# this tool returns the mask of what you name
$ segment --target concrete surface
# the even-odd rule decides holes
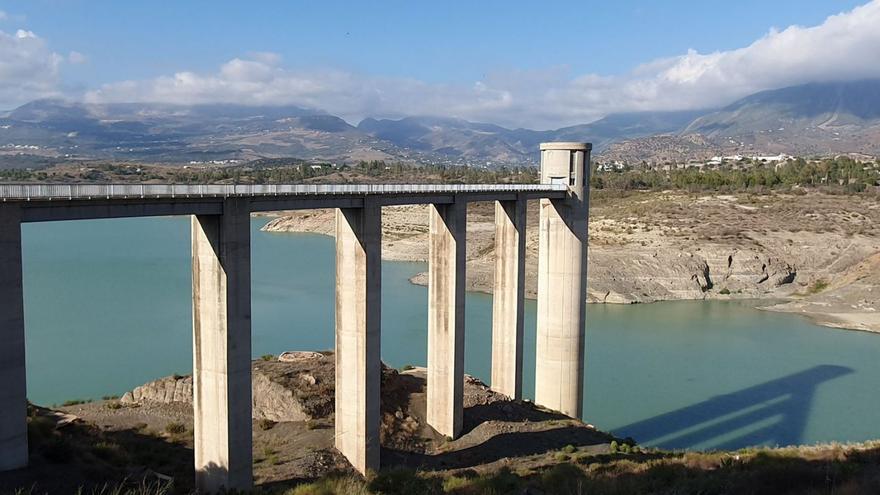
[[[466,202],[439,205],[430,205],[429,210],[429,280],[427,378],[427,422],[440,433],[453,439],[461,433],[463,412],[465,293],[466,215]]]
[[[523,326],[525,270],[526,210],[526,199],[513,201],[495,201],[495,263],[493,301],[491,381],[492,389],[514,399],[522,399]]]
[[[252,436],[251,323],[250,226],[247,199],[226,199],[223,204],[223,215],[192,216],[193,325],[194,379],[194,439],[196,486],[200,491],[212,493],[222,490],[249,490],[252,486]]]
[[[368,200],[364,208],[336,209],[336,272],[335,377],[336,383],[335,406],[335,446],[362,475],[379,469],[380,443],[379,437],[381,368],[380,353],[381,321],[381,208],[374,201]]]
[[[587,280],[587,243],[589,200],[589,145],[584,143],[543,143],[541,147],[541,167],[542,183],[563,183],[569,185],[569,196],[563,200],[541,200],[540,206],[535,399],[536,403],[578,419],[582,415],[584,370]]]

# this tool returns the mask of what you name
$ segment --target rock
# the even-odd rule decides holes
[[[286,360],[274,362],[253,361],[252,379],[253,393],[252,413],[254,419],[265,419],[277,422],[302,421],[324,417],[332,410],[333,395],[332,379],[328,389],[329,397],[319,375],[320,368],[312,369],[314,365],[327,361],[323,354],[315,352],[295,352],[282,354],[288,356]],[[174,403],[193,404],[193,381],[191,376],[174,376],[167,377],[142,385],[123,395],[119,402],[129,405],[148,403],[170,404]]]
[[[179,402],[192,404],[193,388],[191,376],[181,376],[176,375],[165,377],[138,387],[122,396],[120,402],[124,404],[133,404],[146,402],[169,403]]]
[[[324,355],[318,352],[310,351],[287,351],[278,356],[278,361],[283,362],[296,362],[313,359],[323,359]]]

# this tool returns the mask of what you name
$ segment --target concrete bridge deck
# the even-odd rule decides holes
[[[324,208],[362,208],[367,197],[377,206],[415,204],[449,204],[455,201],[463,202],[526,199],[561,199],[565,197],[567,186],[557,184],[480,184],[458,185],[429,184],[353,185],[317,185],[167,184],[0,184],[0,202],[21,204],[21,221],[30,222],[149,216],[184,215],[209,215],[222,214],[223,201],[230,198],[244,198],[249,212],[256,212]]]
[[[252,486],[252,447],[250,214],[254,212],[319,208],[336,208],[335,447],[362,473],[380,468],[381,294],[381,206],[428,203],[429,237],[427,421],[439,433],[455,438],[462,430],[463,408],[467,202],[495,201],[496,253],[492,339],[492,388],[513,398],[522,398],[523,322],[527,199],[540,199],[535,402],[577,418],[581,414],[583,387],[589,163],[589,143],[542,143],[541,185],[313,185],[13,184],[0,186],[0,471],[25,467],[28,461],[24,307],[23,303],[21,223],[27,222],[170,215],[191,215],[192,259],[194,449],[197,487],[200,491],[247,490]]]

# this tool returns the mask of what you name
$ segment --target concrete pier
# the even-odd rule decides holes
[[[369,200],[360,208],[340,208],[336,210],[336,271],[335,376],[336,382],[335,405],[335,446],[360,473],[366,474],[368,470],[378,471],[380,461],[380,401],[381,369],[380,352],[381,320],[381,208],[375,201]]]
[[[24,318],[22,280],[21,229],[21,209],[16,205],[2,205],[0,209],[0,471],[25,467],[28,462],[26,380]]]
[[[542,143],[541,148],[541,183],[546,184],[565,184],[570,188],[566,199],[541,199],[540,206],[537,321],[535,402],[541,405],[579,419],[582,414],[583,392],[585,316],[586,307],[590,145],[585,143]]]
[[[223,200],[222,215],[201,215],[192,217],[193,352],[194,426],[196,485],[199,492],[214,493],[223,490],[249,490],[252,485],[251,299],[250,252],[250,221],[248,199],[235,198]]]
[[[496,269],[493,320],[492,386],[515,399],[522,396],[523,310],[526,200],[541,199],[536,402],[578,417],[582,396],[584,312],[586,284],[587,177],[590,146],[578,143],[542,144],[542,184],[369,185],[267,184],[0,184],[0,471],[26,467],[28,459],[24,313],[23,309],[21,224],[27,222],[176,215],[191,215],[192,238],[194,445],[197,490],[207,493],[251,490],[252,484],[251,280],[250,212],[337,207],[336,366],[336,446],[362,474],[380,467],[381,206],[412,204],[430,204],[427,412],[427,422],[441,434],[456,438],[462,430],[464,374],[466,212],[469,201],[496,201]]]
[[[523,197],[513,201],[495,201],[495,266],[493,300],[491,388],[514,399],[522,399],[523,325],[525,269],[526,199]]]
[[[458,201],[448,204],[433,204],[429,206],[428,329],[427,377],[427,422],[440,433],[454,439],[461,433],[463,408],[464,352],[466,219],[467,203]]]

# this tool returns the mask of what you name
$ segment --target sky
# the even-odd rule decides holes
[[[88,102],[233,103],[255,105],[294,105],[322,109],[355,123],[366,116],[392,118],[413,115],[435,115],[544,130],[586,122],[617,112],[716,108],[753,92],[809,82],[880,77],[880,2],[838,0],[566,1],[396,1],[360,2],[287,0],[223,1],[0,0],[0,108],[11,108],[34,99],[52,97]]]

